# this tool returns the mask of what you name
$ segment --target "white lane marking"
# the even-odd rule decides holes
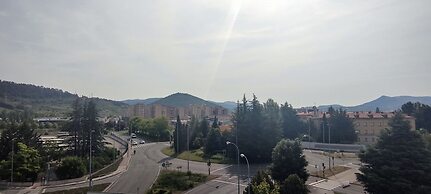
[[[215,179],[215,180],[212,181],[228,184],[235,185],[237,185],[237,183],[234,183],[220,180]],[[247,187],[247,185],[241,184],[240,185],[240,186],[245,187]]]
[[[221,168],[211,171],[211,173],[213,173],[230,167],[233,165],[228,165],[228,166]]]
[[[150,186],[149,188],[150,190],[158,178],[159,174],[160,176],[161,167],[159,166],[158,172],[153,182]]]

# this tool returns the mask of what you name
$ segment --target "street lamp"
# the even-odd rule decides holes
[[[94,131],[95,130],[91,130],[90,133],[90,141],[89,156],[89,187],[91,191],[92,189],[92,135]]]
[[[13,175],[14,171],[13,173],[14,167],[14,138],[12,138],[12,147],[11,158],[12,156],[11,165],[11,184],[13,181]]]
[[[249,192],[247,193],[251,194],[251,187],[250,172],[249,163],[248,159],[244,154],[240,154],[240,155],[243,159],[244,157],[247,163],[248,173],[247,175],[248,179],[248,185],[249,183],[248,188]]]
[[[237,174],[238,178],[238,184],[237,182],[238,186],[238,194],[240,194],[240,175],[239,171],[240,173],[239,164],[240,166],[239,161],[239,149],[237,145],[229,141],[226,141],[227,146],[228,145],[230,144],[235,146],[237,150],[237,169],[238,173],[237,171],[238,176]]]

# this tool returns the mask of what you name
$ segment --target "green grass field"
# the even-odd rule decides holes
[[[185,151],[178,155],[177,155],[171,147],[167,147],[163,149],[162,148],[162,153],[168,156],[180,159],[186,160],[188,159],[192,161],[205,162],[207,162],[210,158],[212,163],[220,163],[222,164],[229,163],[229,159],[224,157],[222,154],[217,154],[210,157],[212,158],[205,157],[205,156],[202,149],[193,150],[189,151]]]
[[[87,187],[81,187],[83,188],[78,188],[74,189],[59,191],[45,193],[48,194],[86,194],[89,190],[89,188]],[[104,190],[104,189],[110,185],[110,183],[104,183],[106,184],[102,184],[94,185],[92,191],[95,192],[100,192]]]
[[[155,183],[151,189],[146,193],[148,194],[171,193],[180,193],[187,190],[191,189],[202,183],[217,177],[213,176],[209,176],[201,174],[189,173],[176,171],[164,170],[157,179]]]

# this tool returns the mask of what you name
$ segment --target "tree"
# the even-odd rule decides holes
[[[187,131],[186,131],[188,126],[187,125],[183,125],[181,122],[179,115],[177,117],[177,121],[175,126],[175,130],[173,136],[174,141],[173,146],[176,153],[180,153],[185,150],[186,150],[187,146]]]
[[[271,123],[272,117],[268,116],[266,112],[267,110],[261,105],[254,94],[252,99],[249,103],[244,95],[242,103],[238,103],[237,111],[234,113],[233,122],[234,127],[230,137],[229,141],[236,143],[242,153],[248,156],[250,161],[259,162],[269,162],[271,159],[271,153],[272,149],[276,144],[280,138],[280,129],[272,126],[278,126],[275,124]],[[228,156],[235,158],[236,151],[234,147],[228,145],[228,153],[233,153]]]
[[[69,179],[81,177],[87,173],[85,164],[84,163],[81,158],[75,157],[67,157],[62,160],[60,165],[57,169],[56,171],[56,175],[61,179]]]
[[[41,159],[39,154],[37,150],[27,146],[24,143],[18,142],[13,158],[14,166],[14,181],[27,181],[29,180],[34,181],[37,177],[38,172],[40,172],[40,165]],[[0,169],[11,169],[12,153],[10,151],[9,156],[7,161],[3,160],[0,164]],[[8,170],[3,170],[1,178],[9,178],[11,172]]]
[[[253,187],[253,193],[256,194],[276,194],[280,193],[277,191],[279,191],[278,187],[274,188],[271,188],[269,183],[265,181],[260,182],[258,185],[257,185]]]
[[[309,193],[309,191],[303,180],[297,175],[296,174],[292,174],[287,177],[287,178],[283,183],[283,184],[281,187],[281,194],[305,194]]]
[[[14,142],[14,146],[17,147],[18,142],[24,143],[25,144],[36,149],[41,149],[41,142],[39,141],[39,137],[34,130],[30,128],[30,125],[26,122],[21,123],[23,124],[17,125],[16,123],[12,123],[12,124],[8,126],[8,128],[1,133],[0,142],[0,160],[5,160],[8,156],[12,149],[12,142]]]
[[[279,141],[273,150],[272,155],[272,160],[273,162],[270,168],[271,172],[272,178],[280,183],[281,183],[291,174],[297,174],[302,180],[306,181],[309,175],[306,170],[308,163],[305,159],[305,156],[302,151],[299,140],[292,143],[285,139]]]
[[[280,110],[281,114],[282,124],[282,128],[284,135],[285,138],[294,139],[298,137],[302,133],[304,133],[305,126],[304,125],[299,119],[296,114],[298,113],[293,109],[292,105],[291,105],[286,102],[285,103],[285,104],[281,106]]]
[[[419,102],[413,103],[409,102],[405,104],[401,108],[403,112],[404,113],[410,116],[414,116],[416,120],[416,129],[425,129],[429,132],[431,132],[431,107],[428,105],[419,103]]]
[[[358,180],[362,182],[369,193],[389,193],[394,194],[409,193],[413,194],[420,193],[431,193],[431,154],[430,150],[426,149],[424,141],[418,133],[410,130],[409,122],[405,121],[400,113],[397,113],[391,120],[389,124],[390,129],[382,133],[375,147],[371,147],[359,155],[360,159],[365,165],[360,168],[361,174],[357,174]]]
[[[401,107],[402,112],[408,115],[412,115],[416,110],[415,106],[412,102],[408,102],[404,104]]]
[[[357,139],[353,122],[348,116],[344,110],[340,109],[335,111],[334,111],[329,119],[329,125],[325,127],[328,130],[325,130],[325,136],[329,137],[330,136],[331,143],[352,143],[356,141],[356,139]],[[330,128],[330,135],[329,133],[329,127]]]
[[[72,106],[73,110],[71,114],[71,122],[70,122],[68,127],[70,128],[67,130],[73,134],[73,143],[74,155],[76,156],[78,155],[80,150],[78,150],[79,148],[78,146],[79,138],[78,136],[83,134],[78,133],[82,130],[82,121],[81,121],[83,114],[83,110],[81,101],[79,97],[77,97],[73,103]]]
[[[206,143],[204,149],[204,153],[208,156],[209,156],[213,155],[216,151],[221,149],[222,145],[220,132],[218,128],[211,128],[209,133],[208,134]]]
[[[260,169],[252,179],[250,184],[245,188],[244,192],[245,194],[248,193],[250,194],[249,191],[251,191],[251,194],[263,193],[278,193],[279,189],[279,186],[272,180],[269,174],[265,171],[260,171]],[[249,188],[250,186],[251,188],[251,189]]]
[[[380,113],[380,111],[379,107],[376,107],[376,108],[375,112],[378,113]]]
[[[215,115],[214,120],[212,124],[212,128],[219,128],[219,124],[218,119]]]

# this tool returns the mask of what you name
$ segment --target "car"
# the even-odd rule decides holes
[[[145,140],[143,140],[139,142],[141,143],[139,144],[145,144],[146,143]]]
[[[136,138],[136,134],[134,133],[132,133],[131,136],[131,138]]]
[[[139,144],[135,141],[132,141],[132,145],[137,145]]]

